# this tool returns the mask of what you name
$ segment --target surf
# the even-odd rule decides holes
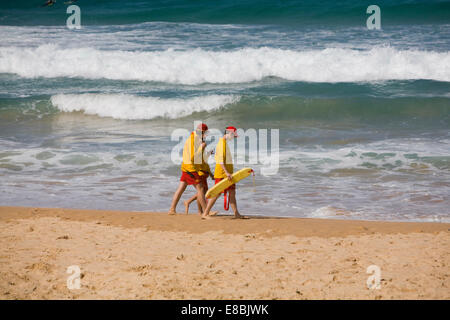
[[[244,83],[261,80],[268,77],[276,77],[291,81],[319,82],[330,83],[425,79],[450,82],[450,52],[442,52],[411,50],[400,50],[388,47],[378,47],[367,50],[332,48],[320,50],[290,50],[271,48],[245,48],[229,51],[216,51],[199,49],[183,50],[145,51],[101,50],[90,48],[63,49],[56,45],[42,45],[36,48],[0,47],[0,73],[13,73],[25,78],[43,77],[48,78],[61,77],[95,79],[131,80],[193,85],[209,83],[215,84]]]
[[[51,104],[63,112],[74,112],[78,111],[88,115],[96,115],[102,117],[110,117],[115,119],[130,120],[139,120],[160,118],[173,119],[190,115],[196,112],[205,112],[217,110],[226,105],[234,103],[239,100],[239,97],[231,95],[211,95],[182,99],[178,98],[164,99],[157,97],[145,97],[122,94],[58,94],[50,98]]]

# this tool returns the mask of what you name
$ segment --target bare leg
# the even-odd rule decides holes
[[[202,213],[202,209],[200,204],[197,200],[198,210],[198,214],[201,216],[203,212]],[[211,216],[215,215],[219,212],[217,211],[212,211],[208,214]],[[209,200],[207,199],[205,199],[206,203],[206,206],[209,202]],[[193,200],[197,199],[197,195],[196,194],[193,198],[195,199]],[[188,204],[187,205],[185,201],[185,205],[189,206],[190,203]],[[192,198],[189,200],[190,201]]]
[[[241,216],[237,208],[236,193],[237,192],[233,189],[228,191],[229,195],[229,202],[232,209],[234,213],[234,217],[237,218],[243,218],[242,214]]]
[[[200,211],[205,212],[206,208],[207,204],[206,206],[205,192],[203,186],[200,184],[196,184],[195,187],[197,191],[197,200],[202,210]]]
[[[187,186],[187,183],[183,181],[180,181],[178,188],[174,194],[172,201],[172,203],[168,213],[169,215],[173,215],[176,214],[176,207],[179,201]]]
[[[198,212],[198,213],[201,217],[202,213],[202,209],[200,204],[197,200]],[[207,201],[206,202],[207,204]]]
[[[208,189],[207,182],[203,182],[205,183],[202,183],[203,195],[206,195],[206,193]],[[199,201],[198,200],[198,196],[197,198],[198,214],[201,216],[203,212],[202,208]],[[208,202],[208,201],[205,197],[205,201],[206,207]]]
[[[197,199],[197,194],[196,194],[191,197],[191,198],[186,201],[184,201],[185,209],[185,214],[188,214],[189,211],[189,207],[191,203]]]
[[[198,212],[200,216],[203,214],[203,211],[199,202],[197,201],[198,208]],[[205,196],[208,189],[207,185],[205,183],[203,186],[203,193]],[[209,216],[210,215],[217,214],[218,212],[216,211],[214,212],[210,212]],[[207,205],[209,201],[209,200],[205,198],[205,199],[206,207]]]
[[[208,215],[209,216],[214,216],[218,214],[220,212],[218,211],[210,211]]]
[[[212,208],[219,197],[218,195],[217,197],[216,197],[209,199],[206,209],[203,213],[202,218],[203,219],[209,219],[209,216],[208,216],[211,209]]]
[[[196,194],[191,197],[191,198],[186,201],[184,201],[185,209],[185,214],[188,214],[190,204],[194,201],[197,200],[197,194]],[[198,209],[198,213],[201,217],[202,213],[202,208],[199,202],[197,201]],[[211,211],[209,215],[215,215],[219,212],[217,211],[213,211],[212,213]],[[209,201],[209,200],[205,199],[206,203],[207,205]]]
[[[217,215],[218,211],[210,211],[208,215],[211,216]],[[200,217],[201,216],[203,212],[202,212],[200,204],[197,201],[199,213]],[[207,207],[210,200],[208,199],[206,199],[206,203]]]
[[[185,209],[185,214],[188,214],[189,212],[189,207],[191,203],[197,199],[197,194],[196,194],[189,199],[190,200],[184,201]],[[198,211],[198,214],[201,215],[202,215],[202,209],[200,204],[197,200]],[[206,201],[207,203],[207,200]]]

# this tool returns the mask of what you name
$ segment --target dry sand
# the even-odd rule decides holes
[[[197,215],[182,215],[170,216],[160,213],[148,213],[9,207],[0,207],[0,299],[450,299],[450,224],[438,223],[402,223],[286,218],[254,218],[247,220],[234,220],[230,217],[221,216],[202,222]],[[69,290],[67,286],[67,268],[74,265],[81,268],[81,288]],[[366,271],[370,265],[377,265],[381,271],[380,289],[368,289],[366,282],[370,275]]]

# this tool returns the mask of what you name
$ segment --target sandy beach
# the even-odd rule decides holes
[[[228,216],[219,216],[203,222],[196,214],[169,216],[163,213],[32,208],[20,207],[0,207],[0,299],[450,299],[450,223],[408,223],[315,219],[253,217],[247,220],[235,220]],[[79,266],[81,289],[67,289],[68,266]],[[380,271],[379,289],[369,289],[367,267],[377,265]]]

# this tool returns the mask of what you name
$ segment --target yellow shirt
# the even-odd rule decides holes
[[[220,164],[225,164],[225,167],[228,172],[228,173],[233,174],[233,167],[232,156],[227,143],[225,139],[221,137],[216,147],[216,152],[215,157],[216,165],[214,174],[214,178],[217,179],[222,178],[226,178],[226,177],[225,173]]]
[[[202,142],[200,137],[194,130],[186,141],[183,150],[183,158],[181,166],[181,170],[185,172],[197,172],[201,170],[202,160],[202,149],[201,144]]]
[[[210,176],[212,176],[211,170],[209,165],[208,162],[209,155],[206,155],[203,153],[203,161],[201,165],[200,164],[200,168],[199,175],[201,176],[207,173],[209,173]],[[202,151],[204,152],[205,150]]]

